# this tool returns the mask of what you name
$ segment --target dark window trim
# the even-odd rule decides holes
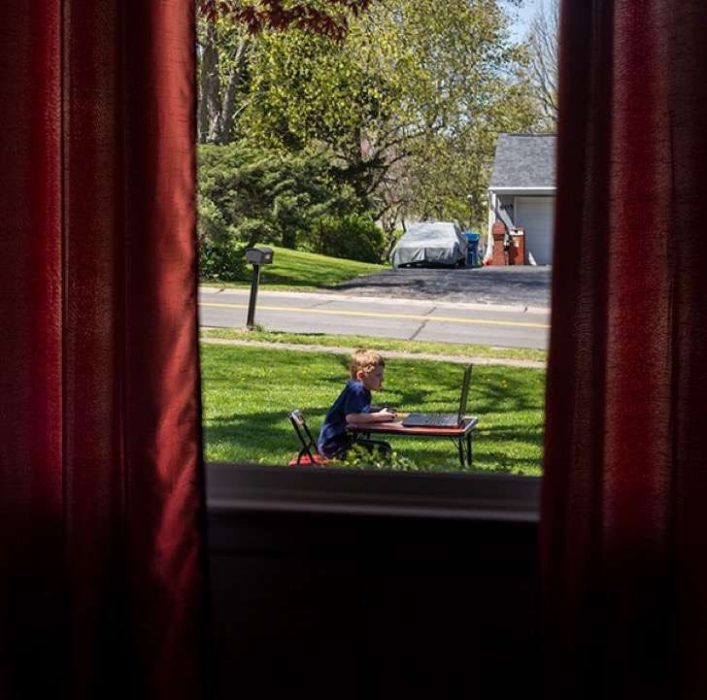
[[[207,506],[210,513],[245,512],[278,512],[323,513],[347,515],[405,517],[521,522],[538,522],[540,478],[500,474],[445,474],[365,471],[316,467],[280,467],[227,463],[209,463],[207,467]]]

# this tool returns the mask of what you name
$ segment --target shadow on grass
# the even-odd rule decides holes
[[[274,459],[276,463],[288,461],[292,454],[299,450],[300,444],[288,417],[289,410],[279,412],[263,412],[245,415],[241,414],[233,414],[209,419],[204,426],[208,456],[209,449],[228,445],[232,446],[233,460],[257,461],[263,457]],[[309,426],[316,439],[319,429],[319,421],[312,423],[311,416],[324,413],[327,409],[321,407],[313,408],[303,409]]]
[[[543,410],[544,371],[537,370],[531,375],[527,369],[521,376],[516,372],[510,373],[506,367],[484,366],[476,366],[473,371],[467,409],[469,413],[481,416],[487,414],[521,412]],[[414,386],[416,372],[414,364],[410,363],[408,367],[402,367],[404,362],[396,363],[396,374],[393,392],[398,394],[402,410],[456,412],[459,402],[463,370],[455,367],[455,372],[458,376],[458,383],[450,382],[450,371],[445,363],[434,369],[424,369],[425,377],[432,380],[433,389],[422,389]],[[400,373],[407,378],[403,384],[399,378]],[[524,381],[517,379],[524,376]]]
[[[505,426],[500,429],[494,428],[476,431],[473,438],[474,460],[472,469],[464,468],[459,463],[456,442],[448,438],[399,438],[385,436],[397,453],[411,460],[421,471],[438,472],[468,472],[534,473],[542,467],[542,429],[532,429],[522,426]],[[205,427],[206,451],[218,450],[219,460],[257,462],[262,461],[275,464],[286,464],[299,449],[300,445],[285,412],[264,412],[246,415],[236,413],[211,419]],[[321,420],[328,407],[318,406],[304,409],[306,420],[316,440]],[[507,451],[498,446],[499,439],[509,446]],[[537,457],[527,454],[535,452]]]
[[[257,349],[219,348],[204,354],[203,371],[207,460],[286,464],[300,447],[287,415],[294,408],[302,409],[315,438],[329,407],[343,388],[347,379],[349,358],[345,355],[304,356],[300,353]],[[474,471],[540,473],[543,445],[543,404],[545,375],[544,371],[479,365],[474,369],[467,413],[479,417],[479,425],[474,435]],[[463,370],[461,366],[410,359],[391,361],[386,369],[385,390],[372,395],[373,404],[380,406],[391,406],[402,412],[424,411],[457,412]],[[421,470],[435,472],[460,472],[455,442],[446,439],[386,438],[397,453],[415,462]]]

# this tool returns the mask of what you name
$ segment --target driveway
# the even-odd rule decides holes
[[[469,269],[424,269],[420,268],[389,270],[341,283],[332,289],[364,296],[393,297],[426,300],[488,304],[520,305],[530,307],[550,307],[551,267],[541,266],[497,267],[489,266]]]

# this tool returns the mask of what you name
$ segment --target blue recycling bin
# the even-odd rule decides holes
[[[464,234],[468,242],[467,259],[467,266],[475,267],[479,265],[478,246],[480,238],[480,234],[475,232],[465,232]]]

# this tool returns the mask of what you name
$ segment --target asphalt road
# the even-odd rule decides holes
[[[434,269],[412,268],[386,271],[349,281],[338,286],[336,290],[359,296],[393,297],[434,301],[471,303],[486,305],[505,305],[546,308],[550,307],[550,292],[551,268],[542,266],[496,267],[489,267],[454,269]]]
[[[341,292],[325,293],[290,293],[259,290],[254,321],[267,329],[312,334],[355,335],[450,342],[482,344],[504,347],[546,348],[549,328],[549,312],[547,308],[549,273],[546,268],[533,268],[531,272],[501,275],[482,273],[490,267],[476,270],[406,270],[385,272],[341,286]],[[200,297],[201,325],[214,327],[243,327],[246,322],[249,291],[202,288]],[[490,297],[503,303],[491,303],[483,300]]]

